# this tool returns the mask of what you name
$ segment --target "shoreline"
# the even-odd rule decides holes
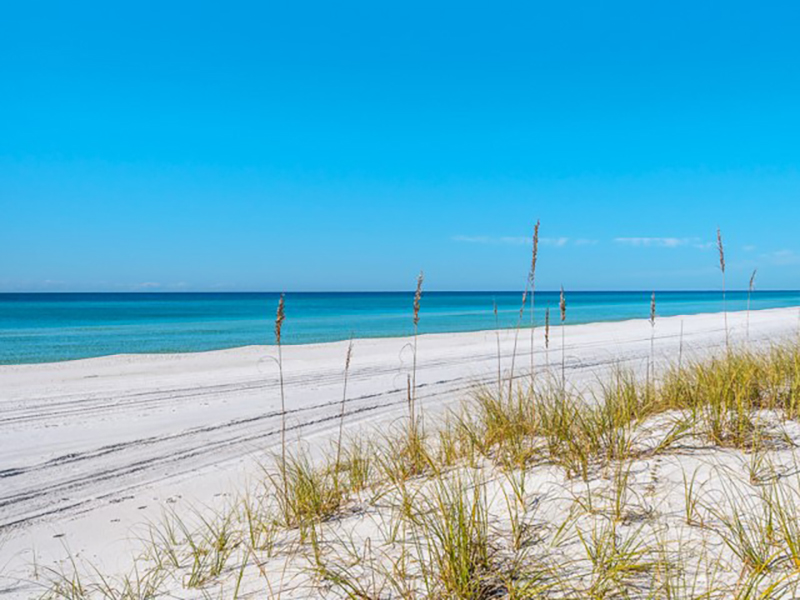
[[[103,295],[86,298],[81,294],[75,301],[29,299],[3,303],[0,319],[0,365],[44,364],[126,354],[178,354],[225,350],[274,343],[272,317],[276,298],[258,294],[247,296],[232,294],[222,299],[197,295],[187,298],[106,300]],[[410,294],[359,295],[344,293],[337,296],[323,294],[289,297],[284,342],[285,347],[361,339],[379,339],[412,335]],[[423,305],[421,326],[425,334],[460,333],[516,329],[519,306],[518,294],[491,295],[469,292],[453,293],[429,294]],[[644,292],[572,292],[568,297],[570,325],[606,322],[620,322],[649,316],[650,295]],[[709,314],[722,311],[721,295],[709,292],[671,292],[657,296],[659,314],[664,317]],[[753,311],[800,306],[800,292],[761,292],[752,294]],[[543,326],[545,309],[556,310],[559,297],[543,292],[538,292],[535,316],[538,326]],[[747,309],[748,293],[729,291],[727,307],[732,312]],[[495,320],[490,306],[497,301],[499,321]]]
[[[257,463],[277,446],[280,416],[277,374],[272,358],[276,346],[250,346],[232,349],[180,354],[119,355],[51,363],[0,366],[2,379],[0,471],[4,483],[0,498],[0,565],[9,565],[6,575],[24,580],[32,562],[45,567],[63,558],[65,547],[114,571],[124,570],[141,523],[158,520],[164,510],[189,510],[193,506],[212,506],[248,486],[257,473]],[[508,370],[515,329],[425,334],[419,337],[418,380],[421,406],[436,415],[459,402],[476,383],[497,378],[497,340],[499,335],[504,371]],[[330,441],[339,412],[346,341],[287,346],[283,347],[290,440],[320,451]],[[389,426],[405,413],[405,378],[410,366],[409,337],[355,339],[348,399],[347,433],[361,433]],[[599,375],[622,365],[642,374],[649,356],[651,328],[646,319],[566,325],[566,370],[575,385],[590,385]],[[657,318],[655,333],[656,354],[661,366],[674,360],[679,347],[681,322],[685,324],[682,342],[687,359],[719,350],[725,339],[722,313]],[[798,308],[751,310],[751,344],[759,346],[798,334]],[[743,342],[747,313],[728,312],[729,335],[734,343]],[[517,377],[526,376],[530,354],[528,329],[519,338]],[[543,327],[536,327],[535,347],[537,369],[545,370]],[[550,364],[556,364],[562,338],[558,325],[551,330]],[[0,598],[28,597],[12,589],[7,595],[0,588]]]
[[[4,369],[34,367],[42,367],[111,359],[128,359],[138,357],[145,359],[153,359],[159,357],[186,357],[207,354],[277,348],[276,344],[246,344],[246,345],[207,350],[194,350],[174,352],[137,352],[108,354],[104,355],[42,362],[0,363],[0,376]],[[347,344],[351,339],[354,343],[366,341],[387,341],[403,339],[410,340],[414,336],[409,334],[392,336],[367,336],[316,342],[283,343],[283,348],[310,348],[322,346]],[[506,327],[483,329],[473,329],[454,331],[421,333],[417,336],[421,339],[436,336],[453,336],[475,334],[496,334],[530,331],[530,322],[526,321],[518,327]],[[572,323],[567,321],[564,326],[568,328],[608,324],[623,324],[644,321],[650,323],[646,317],[639,318],[609,319]],[[712,317],[718,314],[722,319],[723,311],[703,312],[675,315],[657,316],[658,322],[693,317]],[[750,314],[767,313],[774,311],[798,311],[798,324],[800,328],[800,305],[774,308],[751,309]],[[748,311],[727,311],[728,315],[746,314]],[[537,323],[533,326],[537,331],[544,327],[544,323]],[[560,328],[562,324],[556,323],[552,328]]]

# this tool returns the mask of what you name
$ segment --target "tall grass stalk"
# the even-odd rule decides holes
[[[500,332],[497,301],[493,300],[493,309],[495,321],[495,333],[497,349],[497,363],[498,385],[498,395],[502,395],[502,380],[501,355]]]
[[[413,328],[414,326],[413,343],[412,372],[410,382],[409,397],[411,425],[416,431],[416,378],[417,362],[418,340],[418,327],[420,316],[420,308],[422,293],[422,288],[425,274],[421,271],[417,278],[417,282],[413,305]]]
[[[566,309],[566,300],[563,285],[561,287],[559,306],[560,310],[562,342],[561,347],[561,358],[562,392],[566,393],[565,361],[565,331]]]
[[[345,363],[342,400],[341,405],[338,436],[336,459],[336,472],[338,473],[340,466],[341,451],[343,436],[343,428],[347,395],[347,387],[351,360],[352,356],[353,343],[352,338],[348,344]]]
[[[717,247],[719,255],[719,261],[722,278],[722,292],[723,310],[725,333],[726,350],[729,350],[729,335],[726,302],[726,280],[725,275],[726,267],[724,247],[720,229],[718,227],[717,232]]]
[[[514,342],[512,352],[511,363],[509,375],[509,388],[508,393],[509,399],[513,396],[513,386],[515,366],[515,360],[517,351],[519,334],[521,326],[528,294],[527,283],[523,292],[517,323],[515,330]]]
[[[650,317],[649,319],[651,327],[650,352],[650,363],[648,371],[649,382],[653,385],[655,377],[654,352],[655,329],[656,319],[656,296],[654,291],[652,292],[650,306]]]
[[[748,291],[747,306],[746,329],[746,339],[749,345],[750,320],[751,298],[752,293],[754,290],[754,285],[757,272],[757,269],[754,269],[751,275],[749,282]]]
[[[549,353],[550,329],[550,308],[548,307],[545,313],[545,337],[544,335],[545,343],[545,352],[546,362],[548,373],[550,368]]]
[[[278,349],[278,361],[281,404],[281,451],[282,461],[281,468],[285,494],[287,485],[286,476],[286,416],[285,393],[282,354],[282,327],[285,320],[285,296],[281,293],[276,314],[275,327],[275,336]]]
[[[531,389],[534,389],[535,369],[535,349],[534,344],[535,322],[535,275],[537,262],[540,222],[538,219],[534,228],[532,257],[529,275],[529,285],[531,292],[530,327],[530,367]]]

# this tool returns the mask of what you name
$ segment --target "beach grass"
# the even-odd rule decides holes
[[[384,435],[351,439],[337,436],[328,455],[316,460],[296,449],[275,457],[265,472],[260,492],[246,494],[226,509],[210,514],[173,515],[153,527],[147,548],[131,573],[116,580],[73,561],[58,573],[48,573],[47,598],[158,598],[176,587],[216,594],[247,594],[254,581],[267,580],[274,590],[288,563],[311,595],[336,597],[533,598],[660,598],[791,597],[800,573],[800,481],[788,475],[797,467],[794,448],[800,441],[795,424],[800,396],[800,348],[792,343],[757,352],[747,347],[666,369],[656,383],[619,368],[589,393],[564,392],[560,381],[517,387],[479,386],[457,407],[422,427],[410,414]],[[676,462],[669,502],[678,502],[671,512],[658,505],[658,479],[646,476],[660,461]],[[724,549],[714,560],[703,550],[713,543]],[[683,536],[684,551],[675,552],[676,536]],[[731,457],[741,461],[742,469],[729,468]],[[705,457],[703,465],[692,459],[700,451]]]

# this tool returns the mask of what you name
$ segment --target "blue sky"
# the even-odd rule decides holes
[[[430,3],[313,2],[30,2],[6,3],[0,33],[0,291],[251,290],[391,290],[412,288],[417,270],[425,268],[429,289],[517,289],[524,283],[533,223],[540,218],[543,240],[538,281],[541,288],[600,289],[711,289],[720,286],[713,240],[718,225],[728,248],[729,287],[743,287],[756,266],[761,288],[800,288],[800,4],[793,2]]]

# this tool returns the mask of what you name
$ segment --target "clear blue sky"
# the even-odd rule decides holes
[[[756,266],[761,288],[800,288],[800,2],[521,2],[517,3],[347,2],[29,2],[5,2],[0,34],[0,290],[409,290],[420,267],[425,269],[429,289],[517,289],[524,283],[533,222],[542,220],[539,286],[578,289],[710,289],[720,286],[712,237],[720,225],[728,248],[729,287],[743,287]]]

